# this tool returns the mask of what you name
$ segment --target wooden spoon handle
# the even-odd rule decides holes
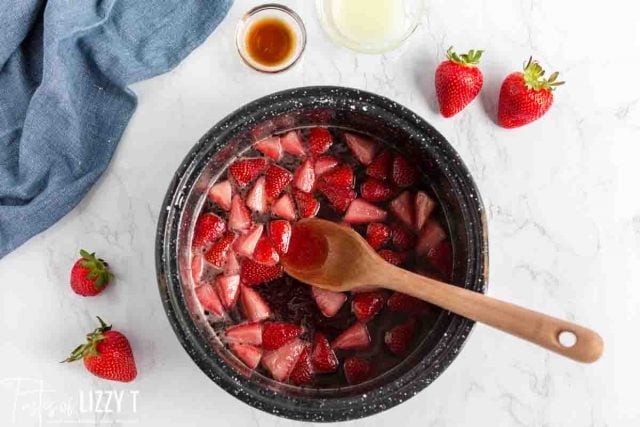
[[[491,326],[526,340],[574,360],[585,363],[592,363],[599,359],[603,351],[604,344],[602,338],[593,330],[503,301],[479,293],[431,279],[399,269],[394,269],[395,284],[390,287],[436,305],[465,317]],[[575,338],[575,343],[567,345],[560,342],[560,335],[567,333],[570,339]]]

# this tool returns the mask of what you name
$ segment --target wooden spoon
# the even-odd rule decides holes
[[[293,277],[308,284],[332,291],[346,291],[365,286],[375,286],[405,293],[465,317],[494,327],[579,362],[590,363],[600,359],[604,344],[600,335],[590,329],[472,291],[413,273],[389,264],[377,254],[357,232],[348,227],[321,219],[306,219],[300,221],[294,226],[288,254],[282,260],[285,271]],[[560,334],[569,333],[568,337],[575,338],[575,344],[560,343]]]

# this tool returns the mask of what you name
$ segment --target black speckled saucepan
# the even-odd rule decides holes
[[[443,310],[432,329],[405,360],[384,374],[359,385],[330,389],[301,388],[276,382],[259,373],[251,373],[227,351],[198,309],[193,290],[189,286],[189,244],[194,218],[203,201],[208,186],[240,152],[254,142],[271,134],[297,128],[320,125],[350,129],[391,143],[415,161],[430,184],[445,213],[454,245],[454,262],[453,283],[483,293],[487,285],[488,263],[486,218],[478,190],[460,157],[442,135],[416,114],[387,98],[355,89],[336,87],[305,87],[279,92],[259,99],[232,113],[209,130],[186,156],[171,182],[162,207],[157,230],[156,265],[160,294],[170,322],[183,346],[202,371],[229,393],[253,407],[287,418],[309,421],[338,421],[355,419],[384,411],[412,397],[433,382],[455,359],[469,335],[474,322]]]

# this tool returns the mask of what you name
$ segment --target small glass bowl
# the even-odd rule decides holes
[[[298,14],[284,5],[276,4],[265,4],[255,7],[244,14],[238,23],[236,30],[236,45],[239,55],[246,64],[255,70],[266,73],[277,73],[286,70],[296,63],[304,51],[306,44],[306,30],[302,20]],[[295,44],[294,51],[287,60],[274,66],[267,66],[256,61],[249,55],[246,46],[246,37],[248,31],[254,23],[265,18],[274,18],[279,19],[287,23],[293,32],[295,37]]]
[[[355,1],[353,0],[316,0],[316,6],[318,15],[323,29],[334,42],[340,45],[361,53],[378,54],[392,50],[398,47],[414,32],[423,16],[426,9],[426,0],[395,0],[394,6],[399,6],[398,13],[399,24],[395,30],[393,30],[389,36],[378,40],[372,39],[365,41],[356,39],[341,29],[340,18],[336,13],[342,1]],[[370,11],[371,7],[375,7],[372,2],[362,6],[367,7]],[[362,10],[366,17],[367,11]],[[350,23],[353,23],[353,19],[349,19]]]

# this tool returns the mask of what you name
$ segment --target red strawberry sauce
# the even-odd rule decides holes
[[[328,254],[328,245],[326,239],[309,228],[301,225],[296,225],[292,230],[291,239],[289,245],[289,250],[285,256],[288,263],[295,268],[299,267],[314,268],[320,267],[324,262]]]

